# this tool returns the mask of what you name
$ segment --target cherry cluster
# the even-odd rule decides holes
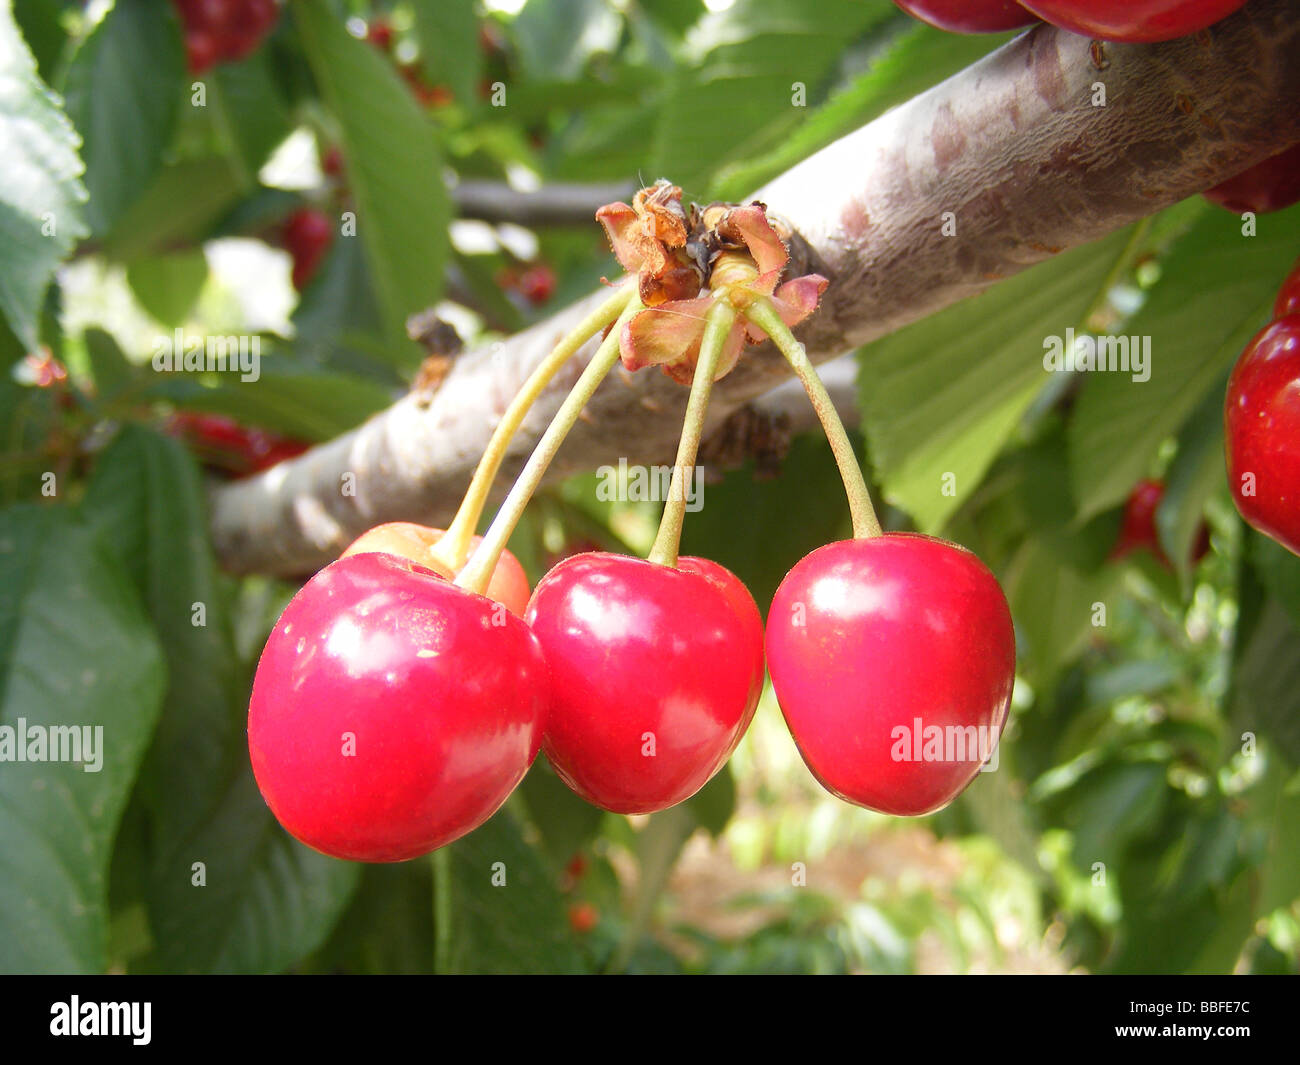
[[[1300,555],[1300,262],[1296,263],[1279,290],[1273,309],[1274,319],[1251,340],[1237,361],[1229,379],[1225,402],[1225,451],[1229,486],[1239,513],[1250,525]]]
[[[535,370],[501,419],[456,517],[446,530],[395,522],[369,530],[298,591],[269,636],[254,679],[248,722],[250,757],[260,790],[282,826],[304,843],[339,858],[377,862],[407,860],[464,836],[500,808],[542,749],[558,776],[583,800],[624,815],[660,811],[690,798],[720,770],[747,731],[768,673],[792,736],[817,780],[845,800],[899,816],[925,814],[946,805],[970,783],[1003,730],[1015,679],[1015,639],[1009,608],[996,578],[972,552],[931,536],[882,532],[844,428],[790,326],[812,313],[826,281],[814,274],[777,284],[790,255],[760,204],[682,208],[679,188],[661,183],[597,214],[630,275]],[[743,348],[768,336],[775,342],[811,395],[845,482],[855,537],[814,550],[785,575],[765,620],[741,579],[713,560],[677,555],[687,493],[713,382],[734,364]],[[531,591],[523,569],[504,545],[558,448],[602,380],[620,360],[626,368],[655,364],[691,389],[670,497],[648,559],[593,550],[562,558]],[[482,538],[473,534],[513,434],[546,384],[583,343],[604,336]]]
[[[996,741],[1004,724],[1014,679],[1015,642],[1009,610],[997,581],[976,556],[954,544],[912,533],[830,543],[801,561],[781,583],[765,627],[752,597],[737,576],[708,559],[683,557],[675,567],[600,551],[575,555],[548,572],[518,615],[528,585],[516,558],[504,551],[486,597],[464,590],[426,563],[443,530],[380,525],[303,587],[280,618],[259,663],[250,706],[249,741],[255,775],[268,804],[292,835],[327,854],[355,860],[394,861],[418,856],[466,834],[500,808],[542,748],[561,779],[587,802],[618,813],[647,813],[673,806],[697,792],[731,756],[753,717],[767,667],[792,735],[817,780],[842,799],[892,814],[921,815],[943,807],[965,788],[979,769],[974,739],[969,757],[912,758],[935,728]]]
[[[279,8],[274,0],[173,0],[181,19],[189,69],[192,74],[201,74],[222,62],[240,60],[252,54],[274,27],[279,17]]]
[[[1214,24],[1244,6],[1246,0],[1017,0],[895,0],[896,4],[911,15],[941,29],[962,33],[990,33],[1015,29],[1041,20],[1074,33],[1105,41],[1135,43],[1163,41],[1186,36]]]

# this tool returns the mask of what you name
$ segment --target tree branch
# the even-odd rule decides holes
[[[1064,249],[1087,243],[1215,184],[1300,140],[1300,0],[1254,0],[1204,34],[1152,46],[1104,45],[1040,25],[959,74],[828,147],[787,172],[758,194],[802,235],[815,269],[832,279],[821,308],[799,333],[819,362],[914,322]],[[404,519],[446,524],[497,419],[532,367],[599,298],[597,294],[495,347],[462,356],[430,403],[407,397],[353,432],[255,478],[220,487],[213,494],[212,526],[219,558],[232,571],[302,574],[328,561],[354,536],[379,521]],[[658,373],[615,373],[602,387],[555,463],[557,477],[626,456],[630,462],[671,462],[687,392]],[[780,383],[789,373],[770,345],[761,345],[715,388],[710,426]],[[594,348],[591,344],[540,402],[519,436],[504,474],[512,476]],[[942,215],[951,210],[957,234],[943,236]],[[1105,88],[1105,106],[1092,103],[1097,83]]]
[[[564,183],[548,184],[534,191],[520,192],[503,182],[483,180],[462,180],[451,189],[459,216],[497,223],[507,222],[529,227],[593,225],[595,212],[606,203],[630,199],[637,187],[631,182],[594,184]]]

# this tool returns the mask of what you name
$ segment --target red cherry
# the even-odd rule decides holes
[[[1291,314],[1274,321],[1252,339],[1235,365],[1228,383],[1225,405],[1225,446],[1228,482],[1238,511],[1250,525],[1300,555],[1300,314]]]
[[[1206,191],[1203,195],[1212,202],[1238,214],[1252,212],[1257,214],[1277,211],[1300,202],[1300,143],[1287,150],[1269,158],[1229,180]]]
[[[200,75],[215,66],[221,57],[221,48],[220,41],[213,33],[203,30],[194,30],[186,33],[184,40],[188,69],[191,74]]]
[[[247,432],[232,419],[220,415],[182,411],[178,411],[169,418],[166,430],[172,435],[187,439],[225,446],[244,446],[247,441]]]
[[[1295,265],[1280,287],[1273,309],[1273,318],[1278,319],[1300,311],[1300,259]]]
[[[274,0],[232,0],[224,40],[223,58],[229,60],[241,60],[256,51],[277,20],[279,12]]]
[[[250,475],[261,472],[287,460],[298,457],[310,449],[312,445],[305,441],[284,437],[261,430],[253,430],[250,435],[251,464],[248,473]]]
[[[1023,6],[1051,24],[1089,37],[1116,42],[1152,42],[1168,40],[1192,34],[1221,20],[1243,6],[1246,0],[1020,0]]]
[[[300,208],[291,214],[285,223],[284,236],[285,245],[293,259],[292,280],[295,288],[301,292],[314,276],[334,237],[334,228],[329,218],[319,210],[308,208]]]
[[[430,555],[430,548],[446,534],[444,530],[407,522],[392,522],[379,525],[365,532],[345,550],[340,557],[369,552],[384,552],[408,559],[447,578],[455,576]],[[487,597],[500,603],[517,616],[524,616],[531,594],[531,588],[525,571],[514,555],[503,549],[486,592]],[[471,541],[471,551],[480,544],[482,537],[474,536]]]
[[[344,160],[342,152],[338,145],[329,147],[321,157],[321,169],[324,174],[331,177],[340,177],[344,170]]]
[[[582,880],[588,870],[588,861],[584,854],[576,852],[565,866],[565,875],[571,886]]]
[[[1211,551],[1211,537],[1208,525],[1203,521],[1198,528],[1192,551],[1192,562],[1194,566],[1200,563]]]
[[[296,839],[326,854],[350,860],[384,862],[407,860],[449,843],[483,823],[504,803],[537,754],[549,693],[547,669],[539,644],[519,618],[499,612],[491,600],[464,591],[417,565],[385,554],[364,554],[338,560],[315,575],[290,601],[268,640],[254,678],[248,721],[250,757],[258,786],[276,818]]]
[[[1160,543],[1155,518],[1165,491],[1163,482],[1152,479],[1144,479],[1135,486],[1126,501],[1120,533],[1109,557],[1113,560],[1119,560],[1140,549],[1149,549],[1162,564],[1170,566],[1169,561]]]
[[[1148,550],[1164,568],[1172,570],[1173,566],[1161,545],[1155,517],[1163,499],[1166,487],[1162,480],[1144,479],[1135,486],[1126,501],[1120,532],[1108,558],[1113,561],[1118,561],[1139,550]],[[1190,553],[1192,565],[1199,563],[1210,551],[1210,535],[1208,526],[1203,520],[1197,529]]]
[[[220,34],[224,32],[229,21],[228,0],[176,0],[176,5],[183,24],[187,29],[201,29]]]
[[[419,103],[426,108],[447,106],[455,99],[450,89],[443,85],[431,85],[426,82],[419,63],[410,63],[399,67],[398,72],[406,82]]]
[[[1035,23],[1038,19],[1013,0],[895,0],[896,5],[912,16],[947,31],[967,34],[1003,31]]]
[[[243,0],[243,18],[253,26],[264,36],[274,27],[279,17],[279,7],[274,0]]]
[[[387,19],[380,17],[375,17],[369,24],[367,31],[367,40],[383,51],[390,51],[392,47],[394,34],[392,26]]]
[[[762,625],[757,608],[741,582],[723,567],[702,558],[681,558],[677,569],[626,556],[593,552],[560,562],[538,585],[526,614],[551,667],[555,697],[544,745],[549,761],[566,784],[587,802],[618,813],[647,813],[677,804],[697,792],[727,761],[752,718],[763,683]]]
[[[518,278],[517,288],[521,295],[533,305],[541,305],[548,301],[555,291],[557,280],[554,272],[545,262],[528,267]]]
[[[442,84],[426,87],[421,87],[417,94],[420,101],[424,106],[437,108],[447,106],[454,102],[454,95],[450,89]]]
[[[806,555],[785,577],[775,595],[767,623],[766,649],[773,686],[787,723],[809,769],[828,790],[847,801],[893,815],[923,815],[945,806],[971,782],[1004,727],[1014,682],[1015,641],[1010,609],[995,577],[974,554],[954,544],[919,534],[888,534],[867,539],[835,542]]]
[[[242,60],[255,52],[262,42],[262,34],[250,27],[242,27],[224,38],[221,60],[232,62]]]
[[[580,935],[584,935],[591,932],[599,922],[599,913],[593,905],[586,902],[571,905],[568,910],[568,918],[570,926],[574,932]]]
[[[223,415],[181,411],[169,417],[164,431],[185,443],[207,467],[233,476],[248,476],[308,450],[311,445],[307,442],[244,426]]]

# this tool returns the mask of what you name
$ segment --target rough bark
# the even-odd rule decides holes
[[[757,193],[801,235],[811,266],[832,280],[821,308],[799,333],[817,362],[915,322],[1065,249],[1087,243],[1217,183],[1300,140],[1300,0],[1253,0],[1237,14],[1197,36],[1155,45],[1105,45],[1045,26],[1035,28],[945,82],[808,158]],[[301,574],[331,559],[353,536],[379,521],[404,519],[444,524],[453,512],[497,418],[527,374],[561,335],[589,309],[598,294],[499,345],[463,356],[430,403],[407,397],[358,429],[251,480],[221,487],[213,495],[213,527],[219,558],[232,571]],[[687,392],[651,370],[634,375],[616,371],[601,389],[555,463],[554,477],[625,457],[631,462],[671,462]],[[754,348],[714,392],[712,425],[781,383],[787,371],[769,344]],[[590,345],[543,398],[518,438],[501,482],[515,471],[592,350]],[[952,212],[956,235],[943,236],[943,212]],[[1097,85],[1105,86],[1105,106],[1093,105]]]

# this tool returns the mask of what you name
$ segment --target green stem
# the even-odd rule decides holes
[[[851,442],[830,396],[807,355],[804,346],[793,336],[769,299],[763,298],[755,301],[743,310],[747,318],[767,333],[788,361],[808,395],[830,444],[846,490],[852,521],[854,538],[859,539],[880,535],[882,530],[874,509],[867,486]]]
[[[639,298],[632,297],[541,438],[481,542],[455,581],[458,586],[480,594],[484,593],[500,555],[555,455],[591,397],[620,358],[619,340],[623,325],[642,308]]]
[[[735,321],[736,311],[729,302],[719,299],[709,311],[695,370],[668,496],[656,538],[648,557],[651,562],[672,567],[677,564],[686,506],[687,478],[694,475],[695,463],[711,392],[723,348]]]
[[[435,973],[444,974],[450,972],[451,960],[451,948],[452,912],[450,852],[444,847],[432,852],[433,886],[434,950],[433,968]]]
[[[453,573],[460,570],[468,557],[470,546],[494,481],[513,437],[538,397],[565,363],[592,337],[616,320],[634,296],[635,288],[630,283],[621,286],[567,334],[532,372],[502,416],[477,467],[466,494],[445,534],[431,549],[431,555]]]

